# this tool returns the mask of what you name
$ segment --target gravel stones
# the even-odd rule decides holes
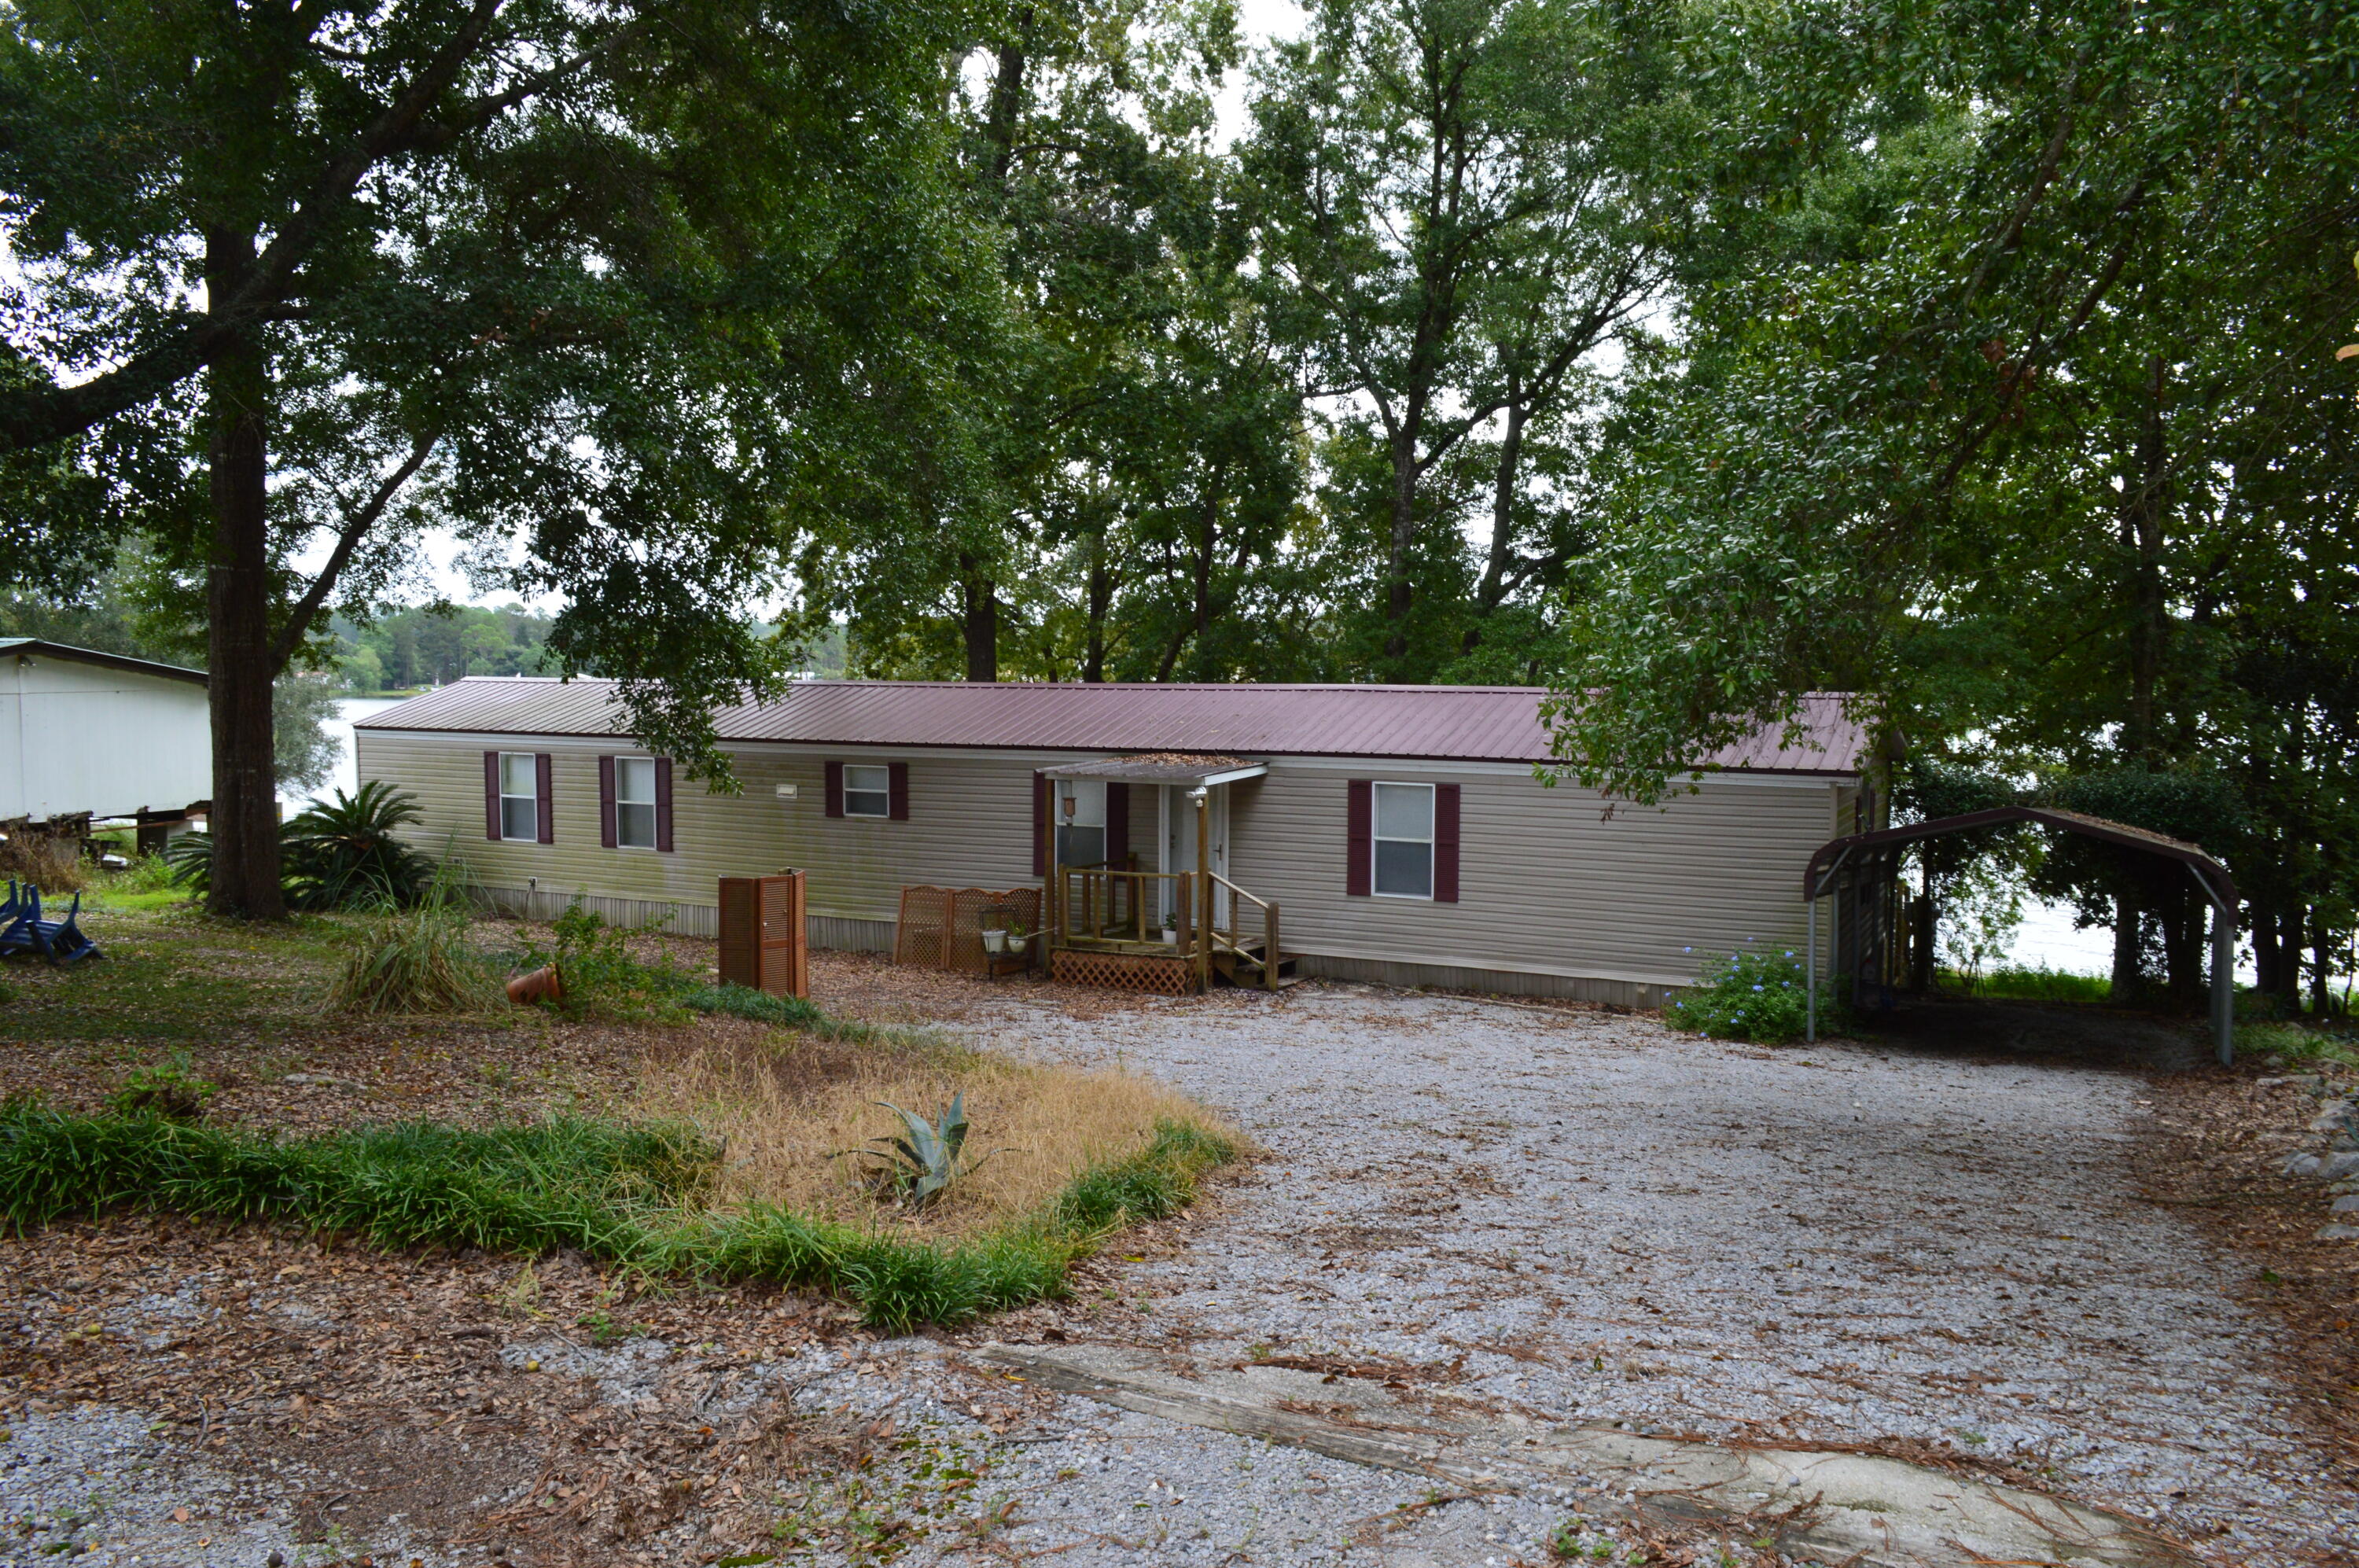
[[[2347,1494],[2326,1492],[2271,1367],[2276,1330],[2235,1302],[2237,1268],[2177,1214],[2143,1202],[2132,1174],[2141,1080],[2114,1072],[1832,1044],[1777,1051],[1680,1037],[1641,1017],[1502,1007],[1463,998],[1307,986],[1273,997],[1223,993],[1078,1020],[1012,1002],[996,1030],[977,1012],[961,1029],[1000,1048],[1149,1072],[1232,1116],[1270,1156],[1217,1200],[1210,1232],[1187,1254],[1130,1265],[1126,1289],[1153,1291],[1153,1314],[1124,1336],[1205,1358],[1317,1355],[1457,1370],[1435,1393],[1560,1421],[1623,1420],[1640,1429],[1803,1443],[1904,1441],[2020,1466],[2070,1495],[2127,1508],[2229,1563],[2292,1565],[2327,1544],[2359,1552],[2359,1516]],[[1125,1453],[1190,1502],[1158,1505],[1178,1541],[1235,1541],[1225,1508],[1251,1443],[1066,1400],[1060,1418],[1121,1432]],[[1085,1534],[1114,1520],[1055,1477],[1071,1462],[1051,1443],[1004,1461],[1000,1473],[1038,1502],[1011,1542],[1082,1566],[1141,1561]],[[1345,1539],[1391,1483],[1362,1476],[1349,1514],[1306,1492],[1285,1500],[1305,1542]],[[1502,1560],[1544,1561],[1545,1508],[1488,1521]],[[1327,1563],[1305,1545],[1267,1560]]]

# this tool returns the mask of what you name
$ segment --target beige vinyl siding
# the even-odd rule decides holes
[[[450,846],[485,888],[558,898],[581,890],[607,899],[709,909],[716,904],[719,877],[766,875],[789,866],[809,872],[810,909],[816,921],[894,921],[902,885],[922,883],[1000,888],[1038,884],[1032,873],[1032,770],[1053,760],[745,749],[730,751],[742,796],[723,796],[675,771],[673,852],[601,846],[597,757],[633,754],[612,744],[512,737],[456,738],[357,731],[359,777],[385,780],[418,797],[424,821],[408,837],[438,858]],[[482,756],[493,748],[551,754],[554,844],[492,842],[485,837]],[[908,762],[910,813],[906,822],[826,817],[823,766],[829,759]],[[777,797],[780,783],[797,787],[794,799]],[[681,930],[704,930],[701,920],[683,922]]]
[[[1571,787],[1542,788],[1527,772],[1455,771],[1430,764],[1314,765],[1277,760],[1265,778],[1232,786],[1231,879],[1281,907],[1283,945],[1289,951],[1378,962],[1590,977],[1673,986],[1691,980],[1699,954],[1751,944],[1799,951],[1805,932],[1800,877],[1810,853],[1833,834],[1834,789],[1828,780],[1711,779],[1662,811],[1624,806],[1604,821],[1596,796]],[[1460,900],[1455,903],[1347,895],[1346,785],[1352,778],[1461,785]]]
[[[1800,949],[1805,923],[1799,877],[1810,851],[1845,830],[1855,791],[1852,782],[1757,776],[1712,779],[1663,811],[1624,807],[1602,821],[1600,800],[1577,788],[1543,789],[1523,769],[1277,759],[1265,778],[1231,784],[1230,878],[1280,906],[1286,950],[1332,961],[1312,970],[1449,984],[1448,973],[1556,976],[1656,988],[1690,982],[1701,954],[1746,944]],[[358,732],[360,777],[384,779],[419,797],[426,821],[410,837],[431,855],[451,845],[477,880],[511,906],[548,915],[579,890],[614,918],[646,921],[678,905],[677,930],[710,933],[718,877],[798,867],[809,872],[813,940],[825,945],[887,945],[902,886],[1037,887],[1032,868],[1034,768],[1075,760],[1075,754],[851,753],[741,744],[730,750],[744,795],[718,797],[679,773],[675,779],[675,854],[599,845],[597,756],[629,754],[614,743]],[[1346,896],[1346,786],[1353,778],[1460,784],[1462,844],[1458,903]],[[482,755],[488,748],[551,753],[555,844],[493,844],[484,838]],[[911,815],[905,822],[825,817],[824,763],[831,759],[907,762]],[[1158,829],[1156,789],[1132,789],[1131,849],[1152,868]]]

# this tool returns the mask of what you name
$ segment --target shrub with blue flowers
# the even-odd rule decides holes
[[[1665,1018],[1675,1027],[1715,1038],[1776,1044],[1804,1033],[1807,1004],[1806,974],[1802,957],[1794,952],[1745,950],[1705,959],[1694,987],[1665,1007]],[[1829,996],[1821,996],[1821,1029],[1829,1028]]]

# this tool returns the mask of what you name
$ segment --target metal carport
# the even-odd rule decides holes
[[[1847,870],[1853,878],[1888,879],[1905,846],[1924,838],[2017,822],[2039,824],[2179,861],[2186,866],[2212,905],[2212,963],[2211,1007],[2218,1060],[2224,1065],[2233,1062],[2234,937],[2237,894],[2228,869],[2199,846],[2143,829],[2080,813],[2044,807],[2005,806],[1837,838],[1813,852],[1805,873],[1805,894],[1809,915],[1806,1038],[1815,1040],[1818,901],[1835,888],[1837,877]]]

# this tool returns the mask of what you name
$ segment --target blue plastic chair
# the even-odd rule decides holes
[[[40,920],[39,889],[29,883],[21,885],[12,878],[6,901],[0,904],[0,955],[37,950],[31,933],[32,927]]]
[[[82,894],[77,891],[66,918],[60,922],[36,919],[30,922],[30,933],[35,949],[52,965],[65,965],[101,955],[94,941],[80,931],[77,922]]]

